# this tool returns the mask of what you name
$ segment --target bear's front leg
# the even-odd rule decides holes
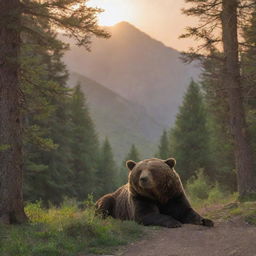
[[[163,214],[160,213],[158,208],[156,204],[152,201],[147,199],[141,200],[136,199],[135,201],[134,199],[135,215],[135,221],[142,224],[146,226],[150,225],[155,226],[160,226],[170,228],[174,228],[181,227],[181,223],[177,220],[170,216]]]
[[[146,226],[150,225],[155,226],[160,226],[170,228],[175,228],[180,227],[182,226],[180,222],[169,216],[158,213],[152,213],[142,216],[139,217],[139,222]]]
[[[206,226],[211,227],[215,226],[214,225],[214,222],[212,220],[204,218],[201,216],[195,211],[191,208],[190,208],[185,216],[183,220],[183,223],[193,224]]]
[[[163,214],[169,215],[178,220],[182,223],[187,224],[203,225],[204,226],[212,227],[214,226],[214,222],[199,215],[191,206],[184,193],[179,195],[169,200],[167,204],[163,205],[160,206],[160,212]]]

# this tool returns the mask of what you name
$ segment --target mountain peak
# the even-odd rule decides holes
[[[71,46],[71,51],[65,55],[65,61],[70,70],[73,70],[96,81],[130,101],[138,104],[144,106],[149,114],[159,123],[166,128],[173,124],[180,103],[182,102],[183,94],[191,80],[191,76],[196,78],[199,72],[199,68],[194,68],[193,64],[189,65],[185,65],[180,59],[180,53],[173,49],[156,40],[132,24],[125,22],[121,22],[109,28],[109,31],[112,36],[107,40],[94,39],[93,44],[92,52],[88,53],[79,48]]]
[[[112,27],[131,27],[135,28],[132,24],[126,21],[122,21],[117,23]]]
[[[123,31],[121,32],[125,31],[136,32],[145,33],[141,31],[139,31],[141,30],[132,24],[126,21],[121,21],[123,22],[120,22],[114,25],[109,27],[111,31],[115,31],[118,32]]]

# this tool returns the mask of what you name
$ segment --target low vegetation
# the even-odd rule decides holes
[[[87,253],[98,254],[107,254],[112,252],[119,246],[132,242],[146,234],[146,228],[131,221],[121,221],[110,218],[104,220],[95,216],[92,198],[83,204],[78,206],[76,202],[71,200],[65,200],[61,207],[56,207],[52,206],[48,209],[43,208],[40,202],[27,204],[25,208],[26,213],[30,221],[26,225],[6,226],[0,226],[0,256],[71,256],[86,255]],[[186,188],[187,193],[193,206],[206,216],[218,222],[232,218],[243,218],[244,221],[250,224],[256,225],[256,202],[238,202],[238,193],[230,194],[222,190],[218,184],[214,186],[210,187],[202,171],[199,171],[196,176],[188,181]]]
[[[237,217],[242,218],[245,222],[249,224],[256,225],[256,203],[255,198],[250,198],[246,201],[237,200],[239,199],[238,193],[229,193],[221,188],[217,182],[214,186],[209,186],[207,179],[204,174],[202,170],[198,171],[196,176],[190,179],[187,184],[186,189],[192,204],[196,209],[204,213],[208,217],[217,221],[221,221]]]
[[[26,213],[29,217],[30,223],[18,226],[2,226],[0,229],[0,256],[70,256],[85,255],[86,253],[101,254],[106,254],[112,252],[116,246],[127,244],[143,235],[143,226],[137,225],[136,223],[127,221],[123,222],[117,220],[109,219],[103,220],[95,216],[93,207],[87,204],[86,209],[82,210],[77,208],[76,204],[65,203],[59,208],[52,207],[49,209],[42,209],[40,202],[26,205]]]
[[[202,169],[197,172],[196,171],[196,175],[191,177],[188,181],[186,186],[186,190],[189,197],[191,201],[193,206],[198,209],[200,209],[214,205],[224,205],[231,202],[236,200],[238,195],[235,193],[231,194],[230,192],[223,190],[221,186],[217,183],[214,184],[216,185],[211,185],[204,173]]]
[[[208,217],[215,219],[217,221],[225,221],[231,219],[240,219],[246,223],[252,225],[256,225],[256,203],[255,201],[247,202],[240,202],[236,200],[230,200],[229,203],[210,206],[207,206],[209,207],[204,209],[208,210]]]

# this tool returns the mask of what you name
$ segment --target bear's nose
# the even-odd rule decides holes
[[[146,177],[141,177],[140,180],[142,182],[147,182],[148,178]]]

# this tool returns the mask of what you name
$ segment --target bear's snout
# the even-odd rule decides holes
[[[141,174],[139,178],[139,185],[143,188],[151,188],[153,186],[152,175],[149,170],[145,169],[147,170],[143,170],[141,173]]]
[[[142,183],[146,183],[148,181],[148,177],[140,177],[140,180]]]

